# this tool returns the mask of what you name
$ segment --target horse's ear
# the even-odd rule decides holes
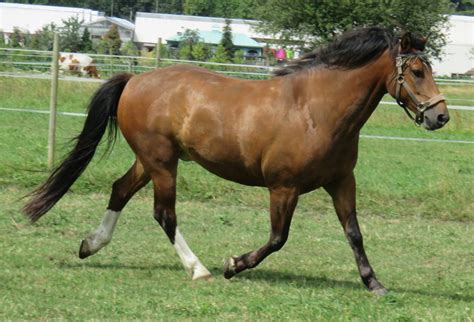
[[[400,51],[401,53],[405,53],[409,52],[412,48],[412,37],[410,32],[406,32],[401,38],[400,43]]]
[[[429,38],[429,34],[427,37],[423,37],[422,36],[421,41],[425,47],[427,43]]]
[[[417,44],[412,47],[414,47],[419,50],[422,51],[424,51],[425,48],[427,43],[428,39],[427,37],[420,37],[417,42]]]

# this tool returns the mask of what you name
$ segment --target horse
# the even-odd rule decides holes
[[[87,76],[95,78],[100,78],[96,66],[95,61],[89,56],[85,54],[79,53],[60,53],[58,61],[60,70],[83,76]]]
[[[91,256],[109,243],[122,210],[133,195],[151,180],[154,188],[154,216],[174,247],[185,269],[193,280],[210,278],[211,274],[190,248],[179,229],[175,210],[177,165],[180,160],[192,160],[217,176],[245,185],[265,187],[270,191],[270,237],[260,249],[228,258],[224,264],[224,277],[229,279],[238,273],[255,267],[272,253],[281,249],[287,241],[292,217],[300,195],[322,187],[331,196],[336,213],[355,258],[362,282],[371,292],[381,295],[388,291],[378,280],[365,252],[356,212],[356,184],[354,173],[357,159],[360,130],[386,93],[392,95],[415,123],[429,130],[435,130],[444,126],[449,120],[447,106],[434,81],[430,64],[423,52],[427,40],[410,32],[398,37],[390,29],[371,27],[345,33],[332,42],[276,71],[274,77],[266,80],[245,80],[227,77],[211,71],[187,65],[176,65],[138,75],[120,74],[113,77],[100,87],[91,99],[85,124],[71,152],[43,184],[33,191],[23,210],[33,223],[49,210],[66,192],[87,166],[110,123],[109,144],[113,143],[118,127],[136,156],[134,163],[124,175],[113,183],[108,205],[100,225],[82,241],[79,250],[79,258]]]

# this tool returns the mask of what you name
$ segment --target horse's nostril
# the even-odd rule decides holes
[[[448,122],[449,120],[449,115],[447,114],[439,114],[437,118],[438,122],[442,124],[444,124]]]

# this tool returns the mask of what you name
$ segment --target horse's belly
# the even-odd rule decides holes
[[[252,168],[247,166],[238,159],[230,160],[225,160],[221,159],[220,161],[212,160],[207,159],[192,150],[184,154],[188,159],[194,161],[210,172],[224,179],[250,186],[266,186],[260,170],[256,167]]]
[[[250,186],[266,186],[263,177],[256,176],[242,168],[235,166],[235,167],[227,165],[223,166],[197,161],[196,162],[198,163],[210,172],[224,179],[238,183]]]

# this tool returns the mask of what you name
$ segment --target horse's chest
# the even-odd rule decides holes
[[[357,144],[351,145],[329,147],[324,152],[315,153],[313,158],[309,162],[299,175],[302,183],[302,188],[305,192],[314,190],[328,184],[336,179],[346,175],[352,172],[357,162]]]

